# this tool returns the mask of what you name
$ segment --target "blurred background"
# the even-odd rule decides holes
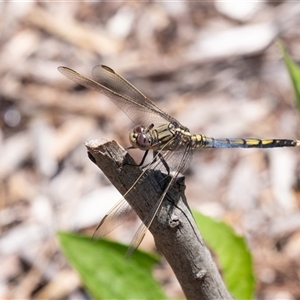
[[[215,137],[243,137],[300,139],[299,118],[290,81],[276,40],[280,38],[296,62],[300,60],[300,5],[289,1],[189,2],[100,2],[1,2],[0,87],[0,299],[33,298],[86,299],[86,294],[76,274],[69,266],[59,249],[55,234],[57,230],[92,232],[99,221],[120,196],[97,167],[88,159],[84,142],[94,139],[116,140],[124,147],[129,146],[128,133],[133,125],[127,116],[107,98],[94,91],[85,89],[73,83],[57,71],[58,65],[68,66],[89,77],[94,66],[104,64],[110,66],[193,132]],[[300,299],[300,196],[300,149],[294,148],[277,149],[216,149],[196,151],[186,177],[186,193],[190,206],[206,214],[227,222],[238,233],[246,237],[253,256],[257,282],[256,299]],[[183,297],[180,287],[168,267],[160,267],[155,273],[170,297]],[[111,233],[110,238],[129,243],[139,220],[135,224],[125,225]],[[156,248],[149,233],[140,248],[151,251]]]

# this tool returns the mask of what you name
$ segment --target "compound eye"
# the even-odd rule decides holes
[[[144,134],[140,133],[138,136],[137,141],[138,145],[142,148],[147,149],[151,146],[151,136],[148,134]]]
[[[133,130],[134,132],[139,134],[143,132],[144,132],[144,127],[141,125],[136,126]]]

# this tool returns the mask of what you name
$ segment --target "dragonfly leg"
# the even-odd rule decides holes
[[[141,161],[138,166],[142,166],[143,165],[148,154],[149,150],[146,150]]]
[[[170,175],[170,169],[166,161],[161,153],[156,151],[153,151],[153,160],[149,163],[142,167],[144,167],[145,168],[157,162],[158,160],[159,159],[162,163],[166,170],[168,175]],[[144,156],[143,159],[144,161]]]
[[[153,160],[149,163],[142,167],[145,168],[146,168],[157,162],[159,158],[166,170],[168,175],[170,175],[170,169],[166,161],[161,153],[156,151],[153,151]],[[145,160],[147,154],[146,152],[141,162],[138,166],[142,166]],[[147,152],[149,150],[145,151]]]
[[[166,161],[163,156],[159,151],[157,154],[157,155],[159,159],[160,159],[166,170],[168,175],[170,175],[170,169]]]
[[[136,166],[141,167],[144,163],[149,151],[150,150],[146,150],[143,156],[141,161],[138,165],[134,164],[124,163],[124,167],[126,165],[132,166]],[[128,149],[130,149],[129,147]]]
[[[146,158],[148,154],[149,150],[146,150],[141,161],[138,165],[134,164],[125,163],[124,165],[139,166],[139,167],[144,166],[143,169],[148,167],[155,163],[159,159],[162,163],[166,170],[168,175],[170,175],[170,169],[166,161],[161,153],[156,151],[153,151],[153,160],[149,163],[143,166]]]

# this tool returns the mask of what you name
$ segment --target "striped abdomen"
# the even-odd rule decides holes
[[[192,147],[195,148],[263,148],[286,147],[293,147],[300,146],[300,140],[276,139],[265,139],[243,138],[217,138],[217,139],[209,137],[200,134],[192,135]]]

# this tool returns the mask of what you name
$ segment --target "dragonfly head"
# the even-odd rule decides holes
[[[129,139],[131,144],[133,148],[138,148],[142,150],[147,150],[151,147],[152,143],[152,137],[148,130],[144,130],[146,129],[141,125],[137,125],[139,126],[134,127],[130,134],[129,135]]]

